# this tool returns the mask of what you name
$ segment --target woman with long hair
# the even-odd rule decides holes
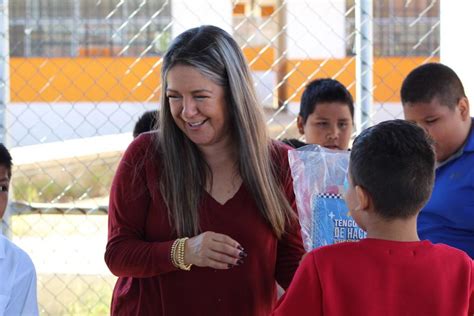
[[[286,146],[269,138],[263,116],[257,100],[249,68],[239,47],[229,34],[215,26],[202,26],[185,31],[174,40],[164,57],[161,71],[162,89],[159,131],[142,134],[129,146],[120,163],[111,188],[109,211],[109,233],[105,259],[110,270],[119,277],[113,293],[111,314],[142,315],[268,315],[276,301],[276,282],[285,289],[289,284],[304,252],[298,222]]]

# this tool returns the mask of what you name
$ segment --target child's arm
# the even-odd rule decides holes
[[[286,293],[282,296],[272,314],[273,316],[296,315],[310,315],[314,316],[319,315],[323,315],[322,296],[322,291],[317,268],[314,261],[314,251],[305,256],[292,281]]]

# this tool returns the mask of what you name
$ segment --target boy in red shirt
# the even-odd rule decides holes
[[[383,122],[362,132],[355,140],[351,153],[346,200],[351,215],[360,227],[367,232],[367,239],[352,243],[342,243],[319,248],[309,253],[299,267],[287,292],[278,303],[272,315],[367,315],[472,315],[474,311],[474,264],[467,254],[459,250],[443,244],[433,244],[428,240],[420,241],[417,234],[417,215],[430,196],[433,187],[435,158],[432,143],[423,129],[411,123],[400,120]]]

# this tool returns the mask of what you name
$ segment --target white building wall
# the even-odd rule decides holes
[[[172,37],[174,38],[178,35],[188,29],[202,25],[214,25],[223,29],[232,34],[232,0],[220,0],[216,1],[206,0],[173,0],[171,4],[171,13],[173,21],[172,32]]]
[[[470,37],[474,28],[474,1],[470,0],[462,0],[450,1],[444,0],[440,2],[440,20],[441,24],[440,35],[440,56],[441,62],[453,69],[458,75],[463,83],[467,96],[470,100],[470,106],[471,116],[474,116],[474,60],[473,56],[474,48],[474,43]]]
[[[345,58],[345,0],[288,0],[287,2],[287,46],[289,58],[301,59],[314,58],[312,59],[327,58]]]

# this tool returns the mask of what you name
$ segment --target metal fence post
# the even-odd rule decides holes
[[[355,116],[356,127],[359,132],[370,126],[370,110],[372,106],[373,86],[373,30],[372,26],[373,22],[372,16],[373,8],[372,0],[356,0],[355,3],[356,8],[355,15],[356,37],[356,111]]]
[[[0,0],[0,143],[6,144],[6,131],[5,127],[6,119],[6,106],[9,101],[9,61],[9,35],[8,0]],[[2,222],[1,229],[2,234],[9,236],[10,234],[9,224],[10,220],[8,210],[4,215]]]
[[[276,78],[278,86],[276,96],[277,96],[276,101],[274,104],[277,109],[283,106],[288,102],[287,89],[287,83],[285,78],[287,70],[287,60],[286,25],[287,24],[286,19],[286,1],[281,0],[277,0],[277,6],[279,10],[276,16],[277,21],[278,25],[278,38],[276,41],[275,60],[277,60],[276,71]]]

